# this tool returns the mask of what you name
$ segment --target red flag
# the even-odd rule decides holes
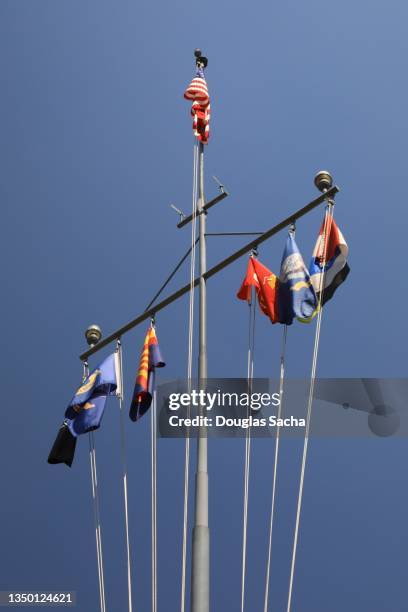
[[[255,287],[257,294],[260,308],[270,319],[272,323],[279,322],[278,299],[278,285],[279,281],[278,277],[255,258],[251,256],[249,260],[246,276],[240,289],[237,294],[237,298],[250,302],[251,292],[251,286]]]

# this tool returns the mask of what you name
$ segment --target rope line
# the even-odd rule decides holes
[[[280,425],[277,426],[274,453],[271,505],[269,527],[268,551],[266,577],[265,586],[264,609],[264,612],[268,612],[269,591],[272,545],[273,523],[274,519],[277,477],[278,460],[280,436]],[[282,414],[283,393],[285,370],[285,360],[287,336],[287,325],[284,325],[282,337],[282,344],[280,360],[280,379],[279,388],[280,400],[277,418],[280,419]]]
[[[198,145],[196,140],[194,144],[193,165],[192,213],[191,245],[189,308],[188,354],[188,360],[187,375],[189,391],[191,391],[193,359],[194,306],[194,288],[196,249],[197,240],[196,235],[198,179]],[[186,431],[185,453],[184,486],[183,521],[182,550],[181,596],[181,604],[180,608],[181,612],[185,612],[186,592],[186,576],[187,542],[188,510],[189,487],[190,447],[190,443],[189,430]]]
[[[94,505],[95,523],[96,549],[96,553],[98,565],[99,589],[100,603],[102,612],[106,612],[105,589],[105,578],[103,568],[102,541],[102,535],[99,505],[98,482],[96,467],[96,454],[94,434],[92,430],[89,434],[89,450],[91,467],[92,489],[92,496]]]
[[[100,519],[99,500],[97,474],[96,463],[96,454],[94,434],[92,430],[88,435],[89,443],[89,450],[91,473],[91,487],[94,511],[95,531],[97,559],[100,606],[101,612],[106,612],[105,589],[102,548],[101,524]],[[83,380],[85,380],[89,374],[89,370],[87,362],[84,362],[83,373]]]
[[[246,564],[247,537],[248,515],[249,488],[250,466],[251,444],[251,429],[249,426],[246,433],[245,446],[244,486],[243,528],[242,547],[242,565],[241,588],[241,612],[244,612],[245,598]],[[252,387],[254,364],[255,332],[256,299],[252,288],[251,291],[251,299],[249,311],[248,355],[247,370],[247,376],[249,392],[250,394]],[[250,414],[250,409],[248,405],[247,412],[247,418]]]
[[[155,383],[154,385],[153,402],[151,412],[151,471],[152,493],[152,612],[157,612],[157,424],[156,417],[157,409]]]
[[[90,464],[91,470],[92,495],[94,510],[95,531],[96,545],[97,558],[98,576],[99,588],[100,608],[101,612],[105,612],[105,599],[103,575],[103,571],[101,557],[101,542],[96,501],[96,486],[95,481],[94,458],[94,448],[92,431],[89,435]]]
[[[129,531],[128,495],[127,479],[127,469],[125,429],[124,420],[124,410],[123,405],[124,401],[123,384],[123,373],[122,350],[121,341],[118,339],[115,357],[117,365],[117,395],[119,402],[120,430],[121,459],[122,463],[123,490],[124,496],[125,535],[126,543],[127,571],[128,597],[128,606],[129,612],[133,611],[132,602],[131,567],[131,557]]]
[[[274,521],[276,494],[277,477],[279,453],[280,435],[280,425],[278,425],[276,431],[276,435],[274,452],[273,471],[271,501],[271,507],[269,525],[268,550],[266,576],[265,583],[264,612],[268,612],[269,600],[270,577],[272,548],[273,526]],[[283,397],[284,387],[286,350],[288,326],[285,324],[283,328],[280,361],[280,369],[279,392],[280,400],[277,417],[279,421],[282,415]],[[296,229],[295,223],[292,223],[288,233],[295,235]]]
[[[333,217],[333,201],[329,200],[328,201],[325,217],[323,237],[324,242],[323,255],[323,268],[319,284],[319,298],[317,320],[314,344],[310,385],[307,408],[305,432],[300,479],[297,508],[295,525],[294,538],[288,596],[287,612],[290,612],[292,600],[294,574],[295,568],[299,529],[304,483],[309,437],[311,418],[317,363],[323,308],[321,304],[324,285],[327,247],[327,239],[331,226],[331,221]]]

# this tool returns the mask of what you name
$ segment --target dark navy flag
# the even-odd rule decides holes
[[[115,353],[105,359],[92,373],[88,375],[71,400],[65,413],[65,420],[58,434],[48,458],[48,463],[65,463],[71,467],[75,450],[77,436],[99,428],[104,412],[107,396],[116,393],[117,383]]]
[[[71,468],[74,457],[76,446],[77,438],[71,434],[66,422],[64,421],[58,433],[48,457],[48,463],[53,464],[64,463]]]
[[[290,232],[287,238],[281,264],[278,293],[279,313],[279,322],[289,325],[292,324],[294,318],[298,317],[302,319],[311,317],[315,311],[317,306],[317,298],[309,274],[299,250],[292,232]]]

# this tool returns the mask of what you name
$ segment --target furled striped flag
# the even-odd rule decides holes
[[[197,67],[197,73],[184,93],[184,98],[193,101],[191,112],[193,119],[193,131],[198,140],[208,145],[209,132],[210,110],[210,99],[203,69],[202,67]]]
[[[237,298],[250,302],[251,296],[251,286],[256,288],[259,304],[261,311],[269,317],[272,323],[279,322],[278,301],[278,289],[279,281],[276,275],[256,259],[252,255],[249,259],[246,276],[240,289],[237,294]]]
[[[311,317],[315,311],[317,306],[317,298],[309,274],[295,240],[293,233],[289,232],[286,242],[281,264],[278,298],[279,306],[279,319],[281,323],[291,325],[295,317],[303,319]]]
[[[323,305],[332,298],[337,288],[342,284],[349,274],[350,269],[347,263],[348,247],[343,235],[332,216],[327,213],[320,229],[319,235],[314,249],[309,270],[311,281],[318,296],[321,289],[322,276],[324,272],[324,281],[322,294],[320,302]]]
[[[141,354],[132,401],[129,414],[131,420],[136,421],[142,417],[149,408],[151,404],[154,387],[154,382],[155,368],[164,367],[165,363],[162,358],[159,347],[154,327],[151,326],[146,335]]]

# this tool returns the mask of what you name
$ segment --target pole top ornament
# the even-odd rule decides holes
[[[95,345],[99,342],[102,337],[102,332],[99,326],[95,324],[92,324],[86,329],[85,334],[86,339],[89,346],[91,347]]]
[[[328,171],[322,170],[317,173],[314,179],[314,183],[317,188],[322,192],[324,192],[331,188],[333,184],[333,179],[331,175]]]
[[[202,49],[196,48],[194,51],[194,55],[196,59],[196,64],[198,68],[206,68],[208,64],[208,60],[207,57],[203,56],[201,50]]]

